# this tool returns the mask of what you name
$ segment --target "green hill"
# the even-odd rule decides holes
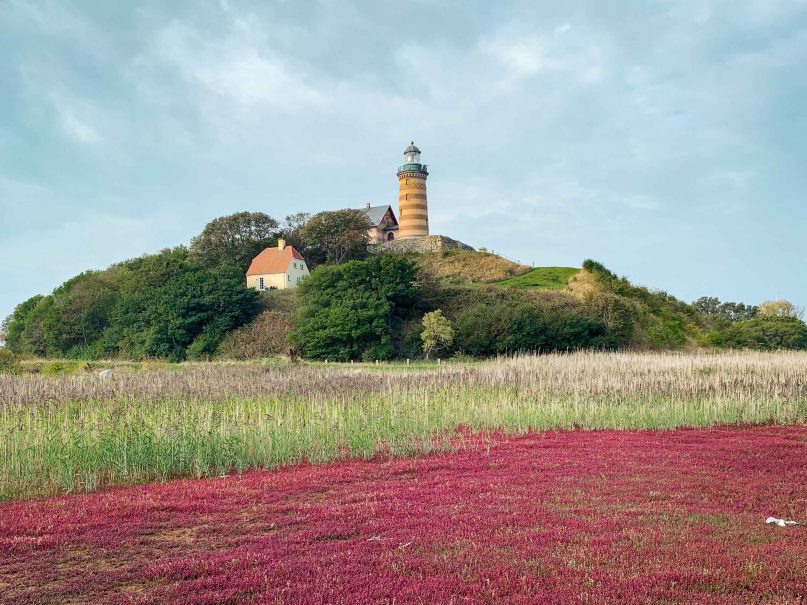
[[[496,254],[480,251],[458,250],[447,250],[439,252],[421,253],[408,255],[409,259],[417,264],[422,273],[433,278],[443,284],[465,285],[476,284],[491,284],[522,275],[530,271],[528,266],[516,263]]]
[[[571,278],[578,274],[581,269],[566,267],[538,267],[524,274],[498,282],[496,285],[504,287],[519,288],[533,288],[549,290],[562,290],[566,288],[568,283]]]

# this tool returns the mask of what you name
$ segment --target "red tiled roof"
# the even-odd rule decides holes
[[[293,258],[301,261],[305,261],[301,254],[292,246],[286,246],[282,251],[276,247],[266,248],[253,259],[247,271],[246,275],[261,275],[281,273],[286,273],[289,264]]]

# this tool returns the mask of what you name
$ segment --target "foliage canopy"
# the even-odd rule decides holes
[[[400,256],[385,255],[372,257],[363,261],[350,261],[341,265],[329,265],[318,268],[301,284],[299,291],[301,307],[294,339],[308,358],[344,361],[355,359],[388,359],[394,356],[393,338],[403,319],[411,315],[417,294],[414,284],[417,273],[415,265]]]

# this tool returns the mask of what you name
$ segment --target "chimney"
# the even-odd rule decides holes
[[[366,209],[370,210],[369,209],[371,208],[371,204],[370,202],[366,202]]]
[[[283,251],[286,245],[286,243],[285,239],[278,239],[278,250]]]

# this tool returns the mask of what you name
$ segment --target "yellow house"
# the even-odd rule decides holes
[[[266,248],[254,258],[246,274],[246,286],[260,290],[266,290],[296,288],[304,277],[309,275],[309,271],[302,255],[292,246],[286,246],[285,240],[279,239],[277,247]]]

